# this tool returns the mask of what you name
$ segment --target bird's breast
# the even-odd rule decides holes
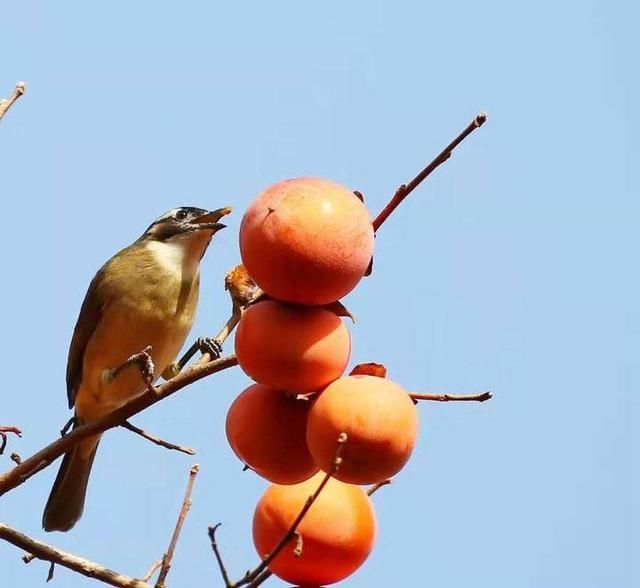
[[[104,376],[124,363],[128,357],[150,346],[157,377],[174,360],[185,342],[193,323],[198,299],[199,281],[197,271],[190,275],[167,264],[163,265],[151,256],[145,256],[144,262],[139,264],[136,272],[113,273],[112,297],[103,310],[102,316],[85,350],[82,379],[76,399],[76,410],[79,416],[86,420],[94,420],[127,402],[144,391],[141,375],[135,366],[125,369],[111,382]]]

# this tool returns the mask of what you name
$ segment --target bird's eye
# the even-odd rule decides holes
[[[187,215],[187,213],[185,210],[181,209],[182,210],[178,210],[175,216],[176,219],[178,220],[182,220],[186,219]]]

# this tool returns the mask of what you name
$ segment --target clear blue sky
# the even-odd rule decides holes
[[[175,205],[236,206],[236,214],[204,259],[201,307],[194,335],[215,334],[229,312],[221,277],[238,259],[237,230],[243,209],[262,188],[278,179],[303,175],[323,175],[362,191],[374,213],[481,109],[489,111],[490,121],[399,209],[378,235],[375,272],[347,301],[356,316],[353,362],[383,361],[394,379],[414,390],[464,392],[493,389],[497,397],[485,405],[422,405],[419,447],[396,483],[375,496],[380,531],[376,549],[361,571],[343,584],[353,588],[377,586],[627,588],[639,585],[638,361],[640,283],[637,277],[639,195],[637,7],[632,2],[430,3],[400,1],[226,3],[4,2],[0,23],[0,95],[8,94],[16,81],[25,79],[29,92],[0,125],[0,165],[3,333],[0,354],[4,361],[0,421],[21,425],[25,436],[10,446],[24,457],[53,439],[68,416],[64,380],[68,343],[89,279],[108,256],[137,237],[156,216]],[[122,430],[105,437],[96,460],[84,519],[71,533],[46,535],[40,529],[41,510],[56,471],[52,467],[0,500],[0,519],[60,547],[132,575],[140,575],[166,548],[193,458],[159,449]],[[196,447],[202,470],[169,581],[171,586],[220,585],[205,533],[207,524],[222,521],[221,541],[230,569],[237,577],[256,561],[250,536],[251,511],[265,484],[242,469],[224,441],[223,420],[231,399],[249,383],[238,369],[204,381],[135,419],[136,423],[173,440]],[[48,566],[35,562],[25,567],[16,548],[0,542],[1,584],[27,588],[43,586]],[[71,588],[88,585],[88,580],[58,568],[55,585]]]

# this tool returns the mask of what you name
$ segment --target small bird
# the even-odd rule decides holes
[[[214,234],[226,226],[217,221],[232,211],[229,207],[211,211],[193,207],[181,207],[170,210],[159,218],[133,243],[116,254],[99,269],[89,286],[77,320],[69,350],[66,376],[69,407],[75,408],[74,427],[98,420],[142,393],[146,388],[139,368],[127,360],[146,349],[151,381],[175,360],[187,337],[194,321],[199,292],[200,262]],[[42,525],[46,531],[69,531],[82,515],[89,476],[101,435],[96,435],[81,442],[65,455],[44,510]]]

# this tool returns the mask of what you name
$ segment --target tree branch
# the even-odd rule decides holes
[[[409,394],[414,401],[435,401],[440,402],[463,401],[471,401],[484,402],[492,398],[493,396],[492,392],[487,391],[479,394],[465,395],[443,394],[429,394],[411,393]]]
[[[396,191],[392,199],[377,216],[373,222],[374,231],[377,231],[385,221],[405,198],[417,187],[438,167],[450,158],[454,149],[467,137],[475,130],[484,124],[487,119],[487,114],[481,111],[469,124],[452,142],[448,145],[420,172],[407,184],[402,184]]]
[[[108,415],[99,421],[78,427],[63,437],[50,444],[23,461],[16,467],[0,476],[0,496],[23,483],[35,474],[48,466],[59,457],[68,451],[82,440],[120,425],[126,420],[168,397],[196,381],[213,374],[237,365],[237,360],[234,354],[222,358],[204,363],[197,363],[155,389],[155,392],[149,390]]]
[[[162,559],[160,570],[155,588],[165,588],[165,581],[171,566],[172,560],[179,537],[185,520],[192,503],[191,497],[196,477],[199,471],[199,465],[195,464],[190,468],[189,477],[182,504],[173,534],[168,548]]]
[[[197,453],[193,448],[181,446],[164,440],[139,428],[128,421],[124,421],[120,426],[138,435],[159,446],[172,450],[174,450],[185,453],[189,455],[194,455]]]
[[[300,512],[294,520],[288,530],[274,548],[261,562],[256,568],[247,572],[244,577],[234,583],[230,583],[213,535],[219,525],[210,529],[210,536],[213,550],[226,583],[226,588],[238,588],[245,585],[258,586],[272,574],[267,567],[296,536],[298,527],[309,510],[319,496],[331,477],[337,472],[342,462],[342,454],[347,438],[347,434],[343,432],[338,436],[334,460],[331,468],[326,474],[312,495],[308,498]]]
[[[225,584],[225,588],[230,588],[234,585],[231,581],[217,544],[217,542],[215,534],[217,530],[221,525],[221,523],[217,523],[216,525],[208,527],[208,535],[210,540],[211,548],[218,564],[219,570]]]
[[[129,576],[125,576],[96,563],[63,551],[42,542],[36,540],[0,522],[0,537],[12,544],[27,551],[32,556],[29,561],[35,558],[60,565],[87,577],[99,580],[107,584],[121,588],[153,588],[148,583]]]
[[[6,113],[25,92],[26,88],[26,84],[22,81],[17,83],[14,89],[12,94],[9,98],[0,100],[0,122]]]

